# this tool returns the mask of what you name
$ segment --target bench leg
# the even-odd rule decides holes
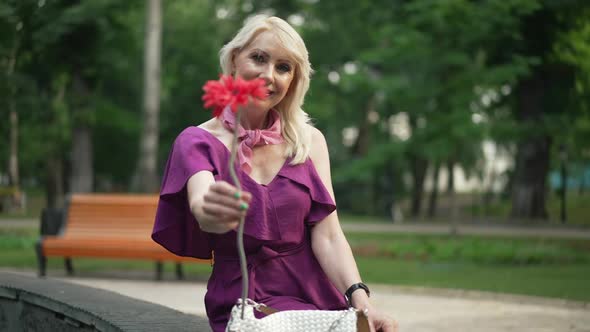
[[[182,265],[181,263],[176,263],[176,276],[177,280],[182,280],[184,279],[184,275]]]
[[[156,262],[156,280],[160,281],[161,279],[162,281],[163,269],[163,263],[161,261],[157,261],[159,262]]]
[[[35,245],[35,249],[37,257],[38,265],[38,273],[39,277],[45,277],[46,275],[46,266],[47,258],[43,255],[42,248],[42,244],[40,239]]]
[[[74,271],[71,258],[67,257],[64,259],[65,267],[66,271],[68,276],[72,276],[74,275]]]

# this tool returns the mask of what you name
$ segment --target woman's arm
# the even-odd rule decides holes
[[[362,281],[350,247],[341,229],[336,210],[322,221],[316,224],[311,230],[313,252],[325,273],[338,290],[343,294],[352,285]],[[313,127],[312,138],[314,144],[310,153],[311,158],[322,181],[334,200],[330,170],[329,155],[325,138],[319,130]],[[352,305],[358,309],[368,309],[371,331],[397,332],[397,323],[390,318],[373,308],[368,296],[364,290],[360,289],[352,293],[351,300]],[[339,259],[334,259],[334,253],[338,253]]]
[[[322,221],[316,224],[312,229],[312,247],[315,255],[324,271],[339,291],[343,294],[352,285],[362,281],[349,244],[344,235],[339,223],[337,212],[335,211]],[[314,127],[312,137],[313,145],[310,156],[322,181],[334,200],[334,193],[332,188],[329,157],[327,145],[323,134]],[[368,306],[368,298],[363,290],[353,292],[353,305],[359,308]],[[334,253],[338,253],[339,259],[334,260]]]

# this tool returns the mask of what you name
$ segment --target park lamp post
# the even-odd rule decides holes
[[[565,223],[567,219],[566,208],[566,204],[567,182],[567,171],[566,166],[567,156],[567,152],[564,144],[560,144],[559,149],[559,157],[561,165],[561,186],[560,190],[561,202],[561,223]]]

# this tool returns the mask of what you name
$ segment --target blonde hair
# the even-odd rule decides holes
[[[287,144],[286,155],[292,158],[291,164],[297,164],[305,162],[310,153],[311,133],[310,119],[307,113],[302,110],[305,95],[309,89],[310,77],[313,71],[310,63],[307,49],[300,35],[285,21],[277,17],[270,17],[266,15],[257,15],[248,19],[233,39],[220,49],[220,63],[223,74],[228,75],[232,74],[233,68],[233,58],[235,54],[245,47],[260,33],[264,31],[272,32],[281,42],[292,58],[295,63],[294,76],[286,95],[275,108],[280,115],[282,127],[282,133]]]

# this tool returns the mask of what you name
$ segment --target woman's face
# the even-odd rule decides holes
[[[267,31],[263,31],[256,36],[253,40],[234,57],[234,65],[235,75],[243,78],[249,80],[257,78],[263,78],[270,93],[266,99],[256,101],[256,105],[267,110],[276,106],[285,96],[293,79],[295,71],[295,63],[291,61],[288,52],[285,51],[279,39],[272,33]]]

